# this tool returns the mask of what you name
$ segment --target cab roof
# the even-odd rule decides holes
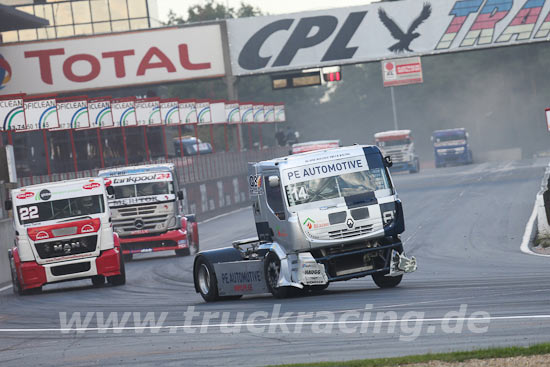
[[[387,140],[396,140],[401,138],[410,137],[411,133],[411,130],[407,129],[405,130],[392,130],[375,133],[374,137],[376,138],[374,139]]]
[[[357,156],[365,154],[365,149],[370,150],[374,153],[380,151],[378,147],[370,145],[354,145],[352,146],[342,147],[330,149],[326,149],[307,152],[255,163],[250,163],[259,167],[269,168],[270,167],[285,168],[298,167],[314,163],[330,161],[341,158]]]
[[[96,177],[88,177],[84,178],[80,178],[74,179],[49,182],[24,186],[17,188],[11,190],[14,191],[20,191],[33,190],[41,188],[50,188],[53,186],[59,186],[72,185],[81,183],[96,182],[100,183],[104,181]]]
[[[132,166],[128,166],[116,168],[101,170],[98,172],[98,176],[103,177],[125,176],[128,175],[148,173],[155,172],[170,172],[175,169],[175,165],[172,163],[164,163],[162,164],[155,164]]]

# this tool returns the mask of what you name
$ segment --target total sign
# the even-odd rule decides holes
[[[101,35],[71,39],[43,41],[0,46],[1,94],[24,93],[28,94],[51,93],[128,86],[139,84],[158,83],[199,78],[225,76],[220,25],[216,24],[191,27],[158,29],[135,32]]]

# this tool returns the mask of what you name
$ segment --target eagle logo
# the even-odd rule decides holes
[[[401,28],[397,25],[393,19],[389,17],[383,8],[378,8],[378,14],[381,21],[389,31],[393,38],[394,38],[399,41],[387,49],[395,53],[401,53],[406,51],[411,52],[414,51],[409,48],[412,41],[420,36],[420,33],[414,32],[431,14],[431,5],[428,3],[424,3],[421,13],[410,25],[406,33],[403,32]]]

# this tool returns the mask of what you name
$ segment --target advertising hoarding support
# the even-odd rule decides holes
[[[392,104],[392,108],[394,124],[394,128],[395,130],[399,130],[397,117],[396,106],[394,91],[394,86],[390,87],[391,97]]]
[[[182,134],[181,125],[178,125],[178,133],[180,149],[180,155],[182,159],[184,155],[183,149]]]
[[[165,125],[162,125],[162,131],[163,139],[164,149],[165,159],[168,160],[167,142],[165,127]]]
[[[121,129],[123,140],[123,146],[125,162],[125,165],[128,165],[128,156],[127,147],[125,127],[123,126],[122,125]]]
[[[101,132],[99,126],[96,130],[97,136],[97,141],[100,159],[101,168],[105,168],[103,153],[102,141],[101,136]]]
[[[74,140],[73,129],[69,129],[69,133],[72,151],[75,173],[78,172],[78,165],[77,161],[75,144]]]
[[[45,157],[48,176],[52,176],[51,175],[50,158],[48,146],[48,142],[46,132],[46,130],[42,130],[43,136],[43,140],[45,152]]]
[[[147,126],[143,126],[143,131],[145,148],[146,156],[146,160],[150,162],[151,161],[150,157],[148,140],[147,133]]]

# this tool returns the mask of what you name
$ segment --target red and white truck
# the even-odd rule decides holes
[[[85,178],[23,187],[11,190],[11,199],[5,202],[6,209],[13,210],[13,221],[15,233],[15,246],[8,252],[12,276],[13,289],[16,294],[23,294],[32,290],[38,291],[47,284],[79,279],[91,278],[93,284],[97,286],[105,283],[105,278],[113,285],[125,284],[125,271],[118,236],[113,230],[111,220],[111,213],[107,204],[108,190],[101,178]]]
[[[114,229],[119,234],[123,253],[126,260],[130,260],[134,254],[162,251],[175,251],[176,255],[184,256],[196,253],[199,247],[198,226],[194,215],[184,215],[182,201],[185,197],[180,189],[174,163],[164,163],[116,168],[99,171],[98,175],[104,178],[107,185],[114,187],[114,196],[110,197],[109,203],[112,213]]]

